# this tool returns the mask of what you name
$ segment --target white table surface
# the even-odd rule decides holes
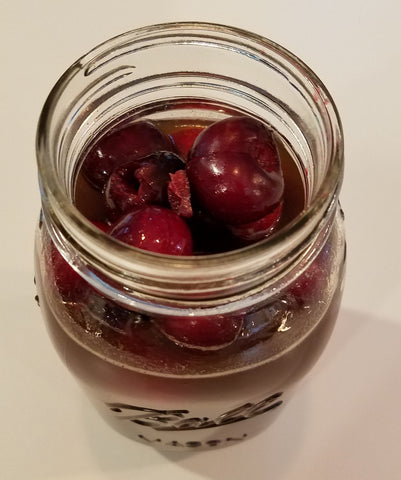
[[[0,414],[0,478],[7,480],[124,480],[204,480],[316,480],[398,480],[401,476],[401,225],[400,217],[401,159],[401,9],[399,0],[277,1],[175,1],[65,0],[12,1],[0,0],[1,71],[0,136],[1,253]],[[102,423],[52,349],[33,298],[32,246],[34,229],[39,207],[34,146],[36,123],[43,101],[57,78],[77,57],[106,38],[139,26],[173,20],[203,20],[240,26],[276,40],[306,61],[322,79],[335,98],[343,120],[346,142],[346,172],[341,202],[346,213],[349,252],[346,291],[337,327],[325,354],[271,428],[245,443],[216,451],[192,454],[163,454],[123,438]]]

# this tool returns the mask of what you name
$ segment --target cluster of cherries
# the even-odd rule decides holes
[[[271,131],[264,124],[250,117],[238,116],[219,121],[200,131],[195,127],[189,127],[179,130],[179,135],[167,136],[149,121],[139,121],[107,135],[92,147],[83,164],[83,173],[93,187],[103,192],[107,219],[112,227],[106,229],[110,235],[133,246],[158,253],[174,255],[190,255],[194,253],[213,253],[218,249],[232,249],[234,245],[259,240],[272,232],[280,217],[284,184],[280,161]],[[211,236],[216,243],[205,244],[201,239]],[[187,152],[190,140],[194,142]]]
[[[257,241],[270,235],[276,228],[282,211],[284,180],[279,157],[272,133],[264,124],[250,117],[234,116],[216,122],[205,128],[183,127],[171,135],[167,135],[149,121],[138,121],[111,132],[94,144],[82,164],[82,173],[93,188],[101,192],[104,203],[104,221],[95,224],[111,236],[132,246],[161,254],[180,255],[206,254],[224,251]],[[181,345],[201,349],[220,348],[232,342],[238,335],[243,325],[243,318],[203,318],[198,319],[168,318],[156,321],[159,328],[168,338]],[[64,301],[74,302],[87,296],[89,288],[54,248],[52,257],[56,283]],[[309,284],[314,282],[311,269],[303,285],[298,283],[302,297]]]

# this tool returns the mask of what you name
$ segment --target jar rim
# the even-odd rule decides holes
[[[205,288],[224,278],[236,279],[247,263],[247,274],[251,275],[262,263],[278,257],[283,252],[282,245],[295,246],[295,239],[302,230],[305,242],[325,217],[332,206],[337,203],[343,172],[343,135],[340,117],[330,94],[322,82],[306,64],[287,49],[260,35],[235,27],[215,23],[199,22],[171,22],[146,26],[120,34],[100,44],[79,59],[62,75],[50,93],[43,108],[39,121],[37,135],[37,158],[42,201],[51,221],[59,232],[58,238],[62,238],[61,243],[66,242],[73,248],[82,250],[85,261],[92,262],[101,271],[112,268],[117,279],[122,271],[128,284],[134,269],[135,284],[144,282],[156,295],[160,293],[160,285],[168,284],[175,291],[189,282],[204,282]],[[55,107],[65,87],[76,73],[99,61],[105,61],[105,56],[118,45],[131,43],[150,35],[189,35],[226,35],[231,42],[245,42],[260,52],[271,49],[284,60],[294,66],[305,81],[315,86],[316,97],[315,101],[322,105],[329,121],[331,138],[330,167],[325,178],[313,199],[295,219],[269,237],[251,245],[228,252],[193,256],[169,256],[143,250],[124,244],[102,232],[80,213],[59,185],[52,148],[48,133]],[[101,255],[106,251],[108,258],[107,269]]]

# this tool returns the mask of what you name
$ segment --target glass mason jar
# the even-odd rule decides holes
[[[334,104],[324,85],[304,63],[280,46],[253,33],[221,25],[185,22],[156,25],[131,31],[103,43],[73,64],[58,81],[45,103],[38,126],[37,151],[42,210],[36,237],[35,271],[40,306],[55,349],[106,420],[119,431],[132,438],[160,448],[176,450],[214,448],[240,442],[264,428],[282,409],[298,381],[311,369],[330,337],[338,312],[343,282],[345,247],[342,215],[338,199],[343,173],[343,141],[340,121]],[[153,253],[118,242],[93,225],[74,204],[79,166],[92,143],[103,133],[128,122],[143,119],[154,121],[216,121],[233,114],[248,115],[268,124],[295,165],[304,189],[304,204],[297,215],[270,237],[245,247],[223,253],[178,257]],[[197,321],[230,322],[238,328],[235,339],[217,348],[198,349],[175,341],[159,328],[165,318],[189,324]]]

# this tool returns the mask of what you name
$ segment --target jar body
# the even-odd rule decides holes
[[[274,96],[282,94],[281,71],[275,83],[268,79],[273,92],[267,92],[243,79],[237,82],[244,60],[268,71],[277,71],[286,52],[274,67],[250,55],[252,48],[259,49],[262,40],[244,36],[240,51],[232,48],[232,30],[196,24],[177,24],[125,36],[78,63],[66,77],[63,96],[74,95],[73,109],[59,112],[61,100],[52,98],[52,108],[45,109],[48,122],[39,137],[50,146],[42,157],[43,216],[37,229],[35,252],[35,273],[40,304],[50,336],[60,357],[85,390],[101,414],[113,427],[129,437],[163,449],[199,449],[230,445],[248,438],[273,420],[298,382],[311,368],[323,350],[332,332],[339,308],[344,274],[345,248],[342,213],[337,198],[342,168],[337,168],[335,181],[324,190],[326,173],[331,171],[328,152],[338,140],[325,131],[329,124],[319,109],[328,107],[326,93],[316,100],[321,84],[313,85],[311,96],[314,102],[299,106],[292,96],[293,82],[286,82],[288,93],[285,103]],[[73,204],[79,160],[96,135],[128,120],[176,118],[186,112],[189,116],[217,119],[229,111],[254,115],[266,122],[287,142],[305,175],[307,213],[270,245],[266,242],[231,255],[213,256],[208,259],[171,261],[136,252],[132,262],[121,254],[121,247],[110,244],[80,217]],[[175,317],[182,322],[189,322],[207,316],[218,322],[232,319],[240,324],[236,337],[221,348],[198,349],[175,341],[160,327],[165,319]],[[170,56],[183,65],[182,70],[172,70],[169,56],[162,55],[161,74],[152,73],[148,58],[140,78],[127,83],[136,67],[127,62],[150,51],[155,45],[163,50],[172,48],[176,53]],[[199,61],[209,66],[215,64],[215,51],[240,58],[236,71],[208,74],[193,67],[193,49],[199,49]],[[89,83],[86,89],[75,90],[73,71],[83,72]],[[44,171],[52,147],[55,176]],[[279,48],[270,42],[262,46],[269,49],[272,63]],[[103,256],[102,244],[116,251],[116,256]],[[311,119],[318,117],[317,109],[321,118],[314,128]],[[298,110],[306,111],[301,120]]]
[[[112,301],[93,291],[91,300],[92,308],[63,300],[54,277],[50,252],[54,247],[45,226],[38,228],[36,250],[36,278],[40,304],[49,333],[55,347],[66,366],[78,380],[101,414],[113,427],[128,437],[165,449],[200,449],[233,444],[248,438],[263,429],[276,418],[296,385],[312,367],[328,342],[336,320],[340,303],[344,270],[344,238],[341,215],[337,213],[321,252],[311,263],[303,267],[302,278],[315,270],[319,272],[319,279],[312,279],[311,291],[303,290],[298,298],[294,298],[302,282],[295,271],[293,281],[270,302],[254,305],[245,316],[244,330],[246,338],[239,337],[233,344],[218,351],[194,352],[162,337],[152,321],[142,319],[130,334],[108,322],[106,308],[113,305]],[[123,319],[127,318],[118,305],[113,304]]]

